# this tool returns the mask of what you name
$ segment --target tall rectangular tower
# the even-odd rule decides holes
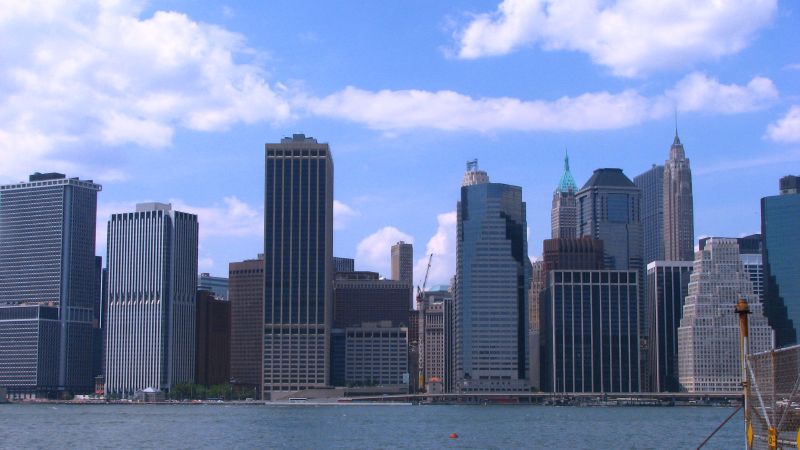
[[[229,298],[231,305],[231,328],[230,373],[236,385],[256,390],[256,394],[260,399],[261,393],[263,370],[264,293],[264,255],[260,254],[259,258],[229,263]]]
[[[797,227],[800,222],[800,176],[787,176],[780,179],[780,195],[761,198],[761,225],[763,240],[763,258],[765,287],[764,298],[764,310],[771,326],[776,330],[776,348],[797,344],[800,331],[800,271],[798,264],[798,255],[800,255],[800,234]]]
[[[526,210],[521,187],[489,182],[487,174],[477,169],[477,165],[469,165],[457,207],[457,258],[454,312],[455,316],[455,389],[459,392],[507,392],[529,389],[528,318],[527,294],[530,285],[531,265],[528,257],[526,234]]]
[[[0,186],[0,306],[39,305],[58,308],[57,333],[43,345],[49,354],[57,355],[55,363],[39,365],[39,369],[55,371],[45,386],[38,383],[35,376],[23,379],[15,376],[13,371],[20,353],[14,350],[15,340],[12,334],[4,335],[0,330],[0,385],[10,386],[12,391],[32,393],[57,390],[75,392],[91,392],[94,384],[92,369],[92,326],[95,304],[95,237],[97,193],[102,187],[89,180],[81,180],[56,173],[35,173],[29,177],[29,181]],[[13,323],[0,320],[0,327],[13,327]],[[52,326],[52,316],[39,314],[39,318],[47,316],[48,323]],[[14,317],[8,309],[6,317]]]
[[[645,266],[651,262],[664,260],[664,166],[654,165],[650,169],[633,178],[634,183],[641,191],[641,219],[643,231],[643,254]]]
[[[411,285],[413,285],[413,248],[412,244],[400,241],[391,247],[391,279],[406,282]]]
[[[332,297],[333,163],[329,146],[302,134],[296,134],[276,144],[266,144],[264,280],[265,305],[263,390],[265,399],[270,392],[281,391],[285,392],[329,386],[329,355]]]
[[[694,234],[692,180],[689,160],[685,155],[684,147],[679,138],[676,130],[674,140],[670,150],[670,157],[665,163],[663,177],[663,211],[664,259],[678,261],[692,261],[694,257]]]
[[[105,393],[129,397],[139,390],[150,388],[168,390],[175,384],[194,381],[195,372],[195,334],[198,246],[198,224],[196,215],[173,210],[171,204],[155,203],[136,204],[135,212],[112,214],[108,224],[108,303]]]

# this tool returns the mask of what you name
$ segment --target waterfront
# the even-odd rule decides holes
[[[595,449],[694,448],[731,412],[731,408],[701,407],[615,407],[473,406],[396,406],[374,405],[343,406],[183,405],[82,405],[50,404],[32,405],[10,404],[0,406],[0,448],[192,448],[329,448],[352,449],[377,448],[442,448],[505,449],[546,448]],[[744,443],[741,414],[736,416],[705,448],[723,449],[740,448]],[[459,434],[458,440],[447,437],[454,432]]]

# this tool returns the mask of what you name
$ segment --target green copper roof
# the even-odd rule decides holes
[[[564,172],[562,175],[557,189],[561,192],[567,193],[570,189],[574,192],[578,191],[575,183],[574,179],[570,171],[568,154],[565,154],[564,165]]]

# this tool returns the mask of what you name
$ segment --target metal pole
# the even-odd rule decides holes
[[[746,359],[749,352],[748,345],[749,332],[748,315],[751,314],[747,301],[741,298],[736,305],[735,309],[735,313],[739,315],[740,341],[740,355],[741,363],[744,413],[745,429],[746,448],[750,448],[750,444],[748,436],[748,430],[750,423],[750,412],[748,402],[750,391],[750,385],[747,374]]]

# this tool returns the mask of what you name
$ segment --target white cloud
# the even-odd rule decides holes
[[[696,175],[706,175],[715,173],[736,171],[740,170],[751,169],[758,167],[784,165],[788,163],[793,163],[800,162],[800,150],[795,150],[791,151],[782,151],[778,153],[768,154],[761,154],[757,157],[744,159],[733,160],[729,158],[720,161],[695,168],[693,171]]]
[[[346,228],[349,223],[350,219],[360,216],[359,212],[341,201],[335,200],[333,202],[334,230],[342,230]]]
[[[279,122],[290,117],[289,103],[281,97],[281,86],[270,86],[253,50],[246,47],[243,37],[217,26],[196,22],[182,13],[159,11],[148,17],[142,15],[142,1],[128,0],[95,2],[87,0],[34,0],[23,2],[4,2],[0,12],[0,176],[17,177],[37,169],[74,171],[97,164],[85,153],[106,146],[168,147],[177,128],[205,131],[224,130],[236,123]],[[84,149],[79,163],[66,161],[61,153],[70,147]]]
[[[391,246],[395,244],[399,241],[404,241],[408,243],[413,243],[413,237],[392,226],[385,226],[361,240],[357,245],[356,252],[356,260],[359,266],[363,265],[369,270],[381,272],[384,276],[388,276],[387,271],[390,266],[391,252]]]
[[[744,85],[724,84],[697,71],[688,75],[663,94],[649,97],[630,89],[618,93],[596,92],[553,100],[522,100],[508,97],[476,98],[452,91],[393,90],[369,91],[351,87],[322,98],[305,97],[297,100],[297,104],[315,115],[344,119],[386,132],[398,132],[421,128],[455,131],[572,131],[618,129],[669,116],[675,104],[680,111],[732,114],[760,109],[772,103],[779,95],[771,80],[757,76]]]
[[[633,0],[602,1],[596,0],[566,1],[546,0],[502,0],[495,12],[472,15],[470,21],[454,33],[458,58],[469,59],[506,54],[522,47],[538,44],[545,50],[567,50],[583,52],[589,55],[595,63],[608,67],[618,76],[632,76],[655,70],[686,66],[702,60],[714,59],[740,51],[750,43],[757,31],[769,24],[777,8],[777,0],[747,0],[735,2],[724,2],[713,0],[677,0],[667,1]]]
[[[766,137],[775,142],[792,143],[800,143],[800,106],[792,106],[785,116],[774,123],[769,125],[766,132]]]
[[[437,231],[427,242],[425,254],[417,259],[414,269],[415,283],[421,283],[424,277],[429,255],[433,254],[428,282],[428,286],[444,284],[449,285],[451,277],[455,274],[456,252],[456,237],[457,215],[455,211],[437,215]]]

